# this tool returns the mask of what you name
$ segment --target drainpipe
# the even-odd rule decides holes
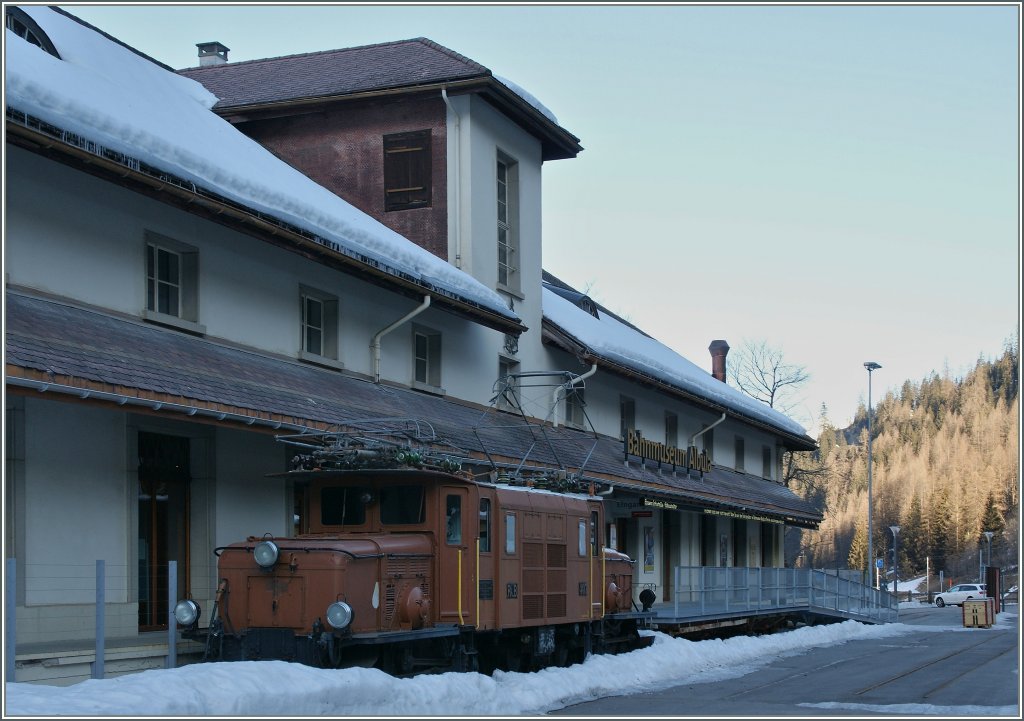
[[[723,412],[721,417],[716,421],[707,427],[696,433],[690,437],[689,444],[691,447],[695,445],[695,441],[697,438],[721,423],[726,419],[726,414],[727,413]]]
[[[414,317],[426,310],[430,305],[431,297],[428,295],[424,297],[422,304],[377,333],[373,338],[371,345],[374,377],[374,382],[380,384],[381,342],[382,337]]]
[[[461,181],[460,147],[461,143],[461,119],[453,104],[449,100],[445,87],[442,87],[441,92],[442,98],[448,108],[454,116],[454,123],[455,135],[453,144],[454,172],[454,217],[455,267],[461,270],[462,264],[461,251],[462,247],[461,240],[461,205],[460,200],[462,192]]]
[[[553,427],[558,427],[559,421],[558,401],[559,391],[564,390],[568,390],[580,381],[587,379],[595,374],[598,366],[595,362],[588,371],[583,374],[560,385],[555,388],[552,395],[552,401]]]

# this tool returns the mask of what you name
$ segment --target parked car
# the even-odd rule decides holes
[[[962,605],[965,600],[978,599],[987,597],[986,588],[986,584],[959,584],[942,593],[936,594],[934,602],[937,607],[942,607],[946,605]]]

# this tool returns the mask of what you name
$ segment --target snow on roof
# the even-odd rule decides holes
[[[512,91],[542,114],[555,125],[559,124],[555,114],[543,104],[534,96],[520,86],[509,80],[501,76],[493,75],[493,77]]]
[[[797,436],[806,436],[806,431],[801,425],[763,403],[716,379],[710,374],[658,341],[605,313],[596,318],[548,288],[544,288],[542,302],[544,320],[552,323],[580,342],[596,355],[745,415]]]
[[[64,15],[44,7],[28,6],[21,8],[35,20],[52,41],[62,59],[58,59],[6,30],[5,86],[7,106],[184,179],[234,201],[335,243],[349,253],[364,256],[383,267],[413,278],[442,293],[448,293],[509,319],[519,320],[497,293],[390,229],[283,162],[210,110],[218,99],[197,82],[167,70]]]

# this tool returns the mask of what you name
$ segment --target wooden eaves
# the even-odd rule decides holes
[[[443,88],[449,96],[479,94],[488,102],[542,142],[542,161],[573,158],[583,149],[578,138],[543,115],[540,111],[492,76],[485,76],[469,79],[433,82],[415,85],[403,85],[349,93],[324,95],[248,104],[214,105],[213,111],[233,124],[323,111],[327,107],[338,104],[416,94],[439,96]]]

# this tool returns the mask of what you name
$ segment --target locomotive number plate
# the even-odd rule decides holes
[[[509,582],[506,586],[507,596],[508,599],[513,599],[518,598],[518,584],[513,582]]]

